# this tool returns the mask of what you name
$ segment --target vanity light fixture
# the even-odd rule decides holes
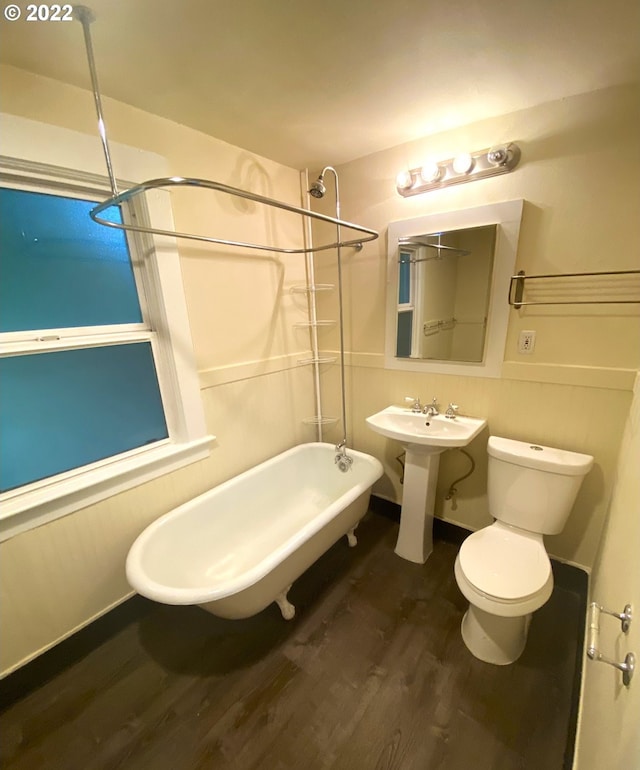
[[[414,180],[411,172],[407,171],[402,171],[397,174],[396,180],[396,185],[399,191],[404,190],[408,190],[413,184]]]
[[[456,184],[510,172],[518,165],[521,155],[519,147],[514,143],[501,144],[475,153],[464,153],[444,161],[425,163],[424,166],[402,171],[396,177],[397,192],[404,197],[415,195]]]
[[[455,173],[459,175],[463,175],[467,174],[472,170],[474,163],[473,157],[468,152],[455,157],[452,162],[452,168]]]
[[[422,182],[428,183],[432,183],[440,180],[444,173],[443,168],[434,162],[424,164],[420,170],[420,178]]]

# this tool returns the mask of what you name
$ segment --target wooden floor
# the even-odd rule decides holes
[[[439,540],[426,566],[411,564],[392,553],[398,524],[371,512],[359,527],[359,547],[350,550],[342,540],[296,583],[289,594],[298,611],[294,621],[284,621],[275,606],[244,622],[219,620],[197,608],[168,607],[137,598],[3,682],[4,709],[0,717],[1,766],[7,770],[114,770],[204,770],[230,768],[238,770],[439,770],[558,770],[571,765],[575,694],[576,644],[582,612],[577,594],[557,587],[549,603],[534,616],[526,652],[516,664],[497,668],[474,659],[462,644],[459,627],[466,604],[455,583],[452,568],[458,546]]]

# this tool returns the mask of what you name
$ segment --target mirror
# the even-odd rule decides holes
[[[396,341],[396,357],[450,361],[479,362],[483,360],[495,242],[497,225],[488,225],[481,227],[409,236],[400,239],[398,246],[398,299]]]
[[[507,298],[509,281],[514,269],[523,201],[519,200],[391,223],[389,227],[388,258],[387,317],[385,367],[389,368],[494,377],[500,377],[509,312]]]

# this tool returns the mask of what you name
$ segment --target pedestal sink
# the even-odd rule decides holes
[[[391,406],[365,419],[368,426],[377,433],[401,442],[406,449],[400,528],[395,551],[401,557],[417,563],[425,563],[433,548],[433,517],[436,487],[440,456],[446,449],[466,446],[486,426],[486,420],[462,416],[448,417],[441,415],[432,416],[395,406]]]

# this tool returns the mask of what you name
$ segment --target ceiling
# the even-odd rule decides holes
[[[196,129],[294,168],[335,165],[426,135],[556,99],[638,79],[640,75],[640,3],[634,0],[469,0],[203,0],[87,0],[97,18],[91,29],[102,94]],[[81,29],[77,23],[28,22],[23,18],[13,23],[0,16],[0,61],[88,89],[89,81]]]

